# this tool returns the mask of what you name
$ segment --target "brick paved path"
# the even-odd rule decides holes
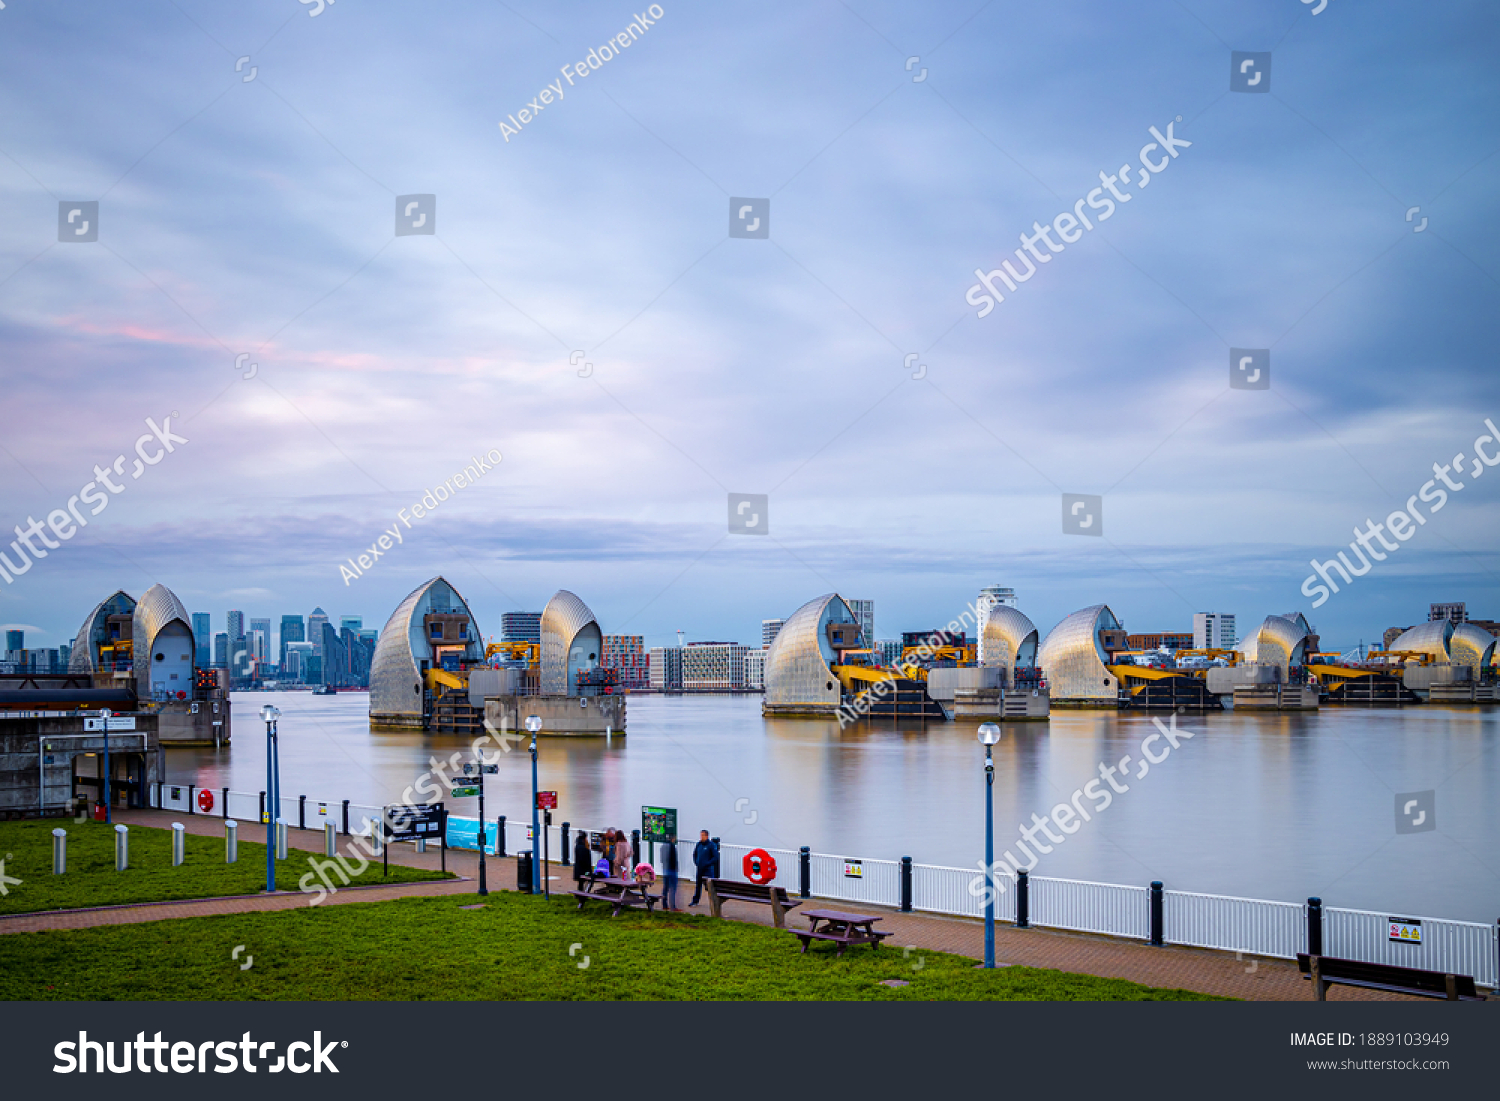
[[[996,925],[996,963],[1037,967],[1127,980],[1154,987],[1178,988],[1250,1000],[1311,1000],[1311,986],[1299,976],[1295,963],[1261,958],[1238,960],[1227,952],[1176,947],[1154,948],[1133,940]],[[294,908],[305,904],[306,896],[296,891],[275,894],[113,907],[60,913],[0,917],[0,934]],[[859,909],[884,916],[879,928],[892,933],[884,950],[911,948],[983,958],[983,926],[979,921],[927,914],[909,914],[861,903]],[[466,879],[340,890],[322,905],[378,901],[392,898],[472,893],[477,890],[478,854],[471,850],[448,850],[447,869]],[[178,820],[194,835],[223,837],[221,818],[146,810],[115,812],[117,823],[163,828]],[[516,859],[488,857],[487,879],[490,890],[516,889]],[[433,847],[423,855],[403,843],[390,847],[390,862],[415,867],[438,869],[441,854]],[[289,829],[288,848],[322,854],[324,841],[322,831]],[[1330,988],[1329,1000],[1423,1000],[1346,987]],[[728,903],[725,910],[733,919],[771,925],[769,910],[762,906]],[[554,890],[571,890],[571,875],[566,865],[551,865]],[[692,882],[685,878],[678,894],[684,904],[691,899]],[[689,912],[708,913],[707,897]],[[297,877],[286,871],[282,881],[291,887]],[[254,840],[254,828],[243,831],[245,840]],[[352,840],[339,837],[340,852]],[[795,910],[788,919],[799,926]]]

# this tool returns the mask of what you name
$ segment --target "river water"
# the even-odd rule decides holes
[[[1033,835],[1049,848],[1032,874],[1140,885],[1159,879],[1170,889],[1293,901],[1316,895],[1332,906],[1493,923],[1500,907],[1500,709],[1422,706],[1388,710],[1325,709],[1317,713],[1255,714],[1240,712],[1177,716],[1176,749],[1165,736],[1141,746],[1157,729],[1149,716],[1100,712],[1055,712],[1049,724],[1007,724],[995,754],[995,850],[1019,855],[1020,827],[1068,802],[1074,816]],[[630,697],[627,737],[540,739],[540,787],[560,793],[556,820],[594,828],[639,828],[641,805],[677,807],[683,838],[703,828],[727,842],[797,848],[851,858],[894,859],[977,868],[984,845],[983,754],[972,723],[913,725],[874,721],[840,730],[834,721],[761,718],[759,696]],[[254,792],[264,788],[265,752],[257,710],[265,702],[279,706],[283,794],[321,801],[378,805],[398,801],[434,758],[468,748],[465,738],[369,730],[366,694],[236,693],[233,748],[167,750],[168,780]],[[528,816],[531,760],[522,743],[503,757],[486,790],[488,815]],[[1433,810],[1417,832],[1398,832],[1407,798],[1431,791]],[[449,800],[452,813],[474,816],[476,799]],[[1130,758],[1112,787],[1098,770]]]

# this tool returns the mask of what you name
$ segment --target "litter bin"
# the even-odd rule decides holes
[[[107,810],[105,804],[101,802],[95,803],[93,816],[95,821],[104,823],[107,819]]]
[[[517,890],[526,893],[533,893],[533,859],[531,850],[523,850],[517,854]]]

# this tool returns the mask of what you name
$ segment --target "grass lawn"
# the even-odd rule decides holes
[[[4,894],[0,896],[0,914],[257,893],[265,887],[265,846],[247,840],[242,826],[236,864],[226,864],[224,838],[185,835],[185,864],[171,866],[171,830],[137,826],[129,827],[129,866],[125,872],[114,871],[114,828],[105,823],[42,819],[0,822],[0,858],[4,858]],[[277,865],[277,884],[283,890],[297,890],[297,881],[307,870],[308,853],[290,849],[288,860]],[[52,875],[52,828],[67,829],[67,872],[60,876]],[[441,873],[391,865],[388,883],[447,878]],[[358,885],[382,882],[378,861],[354,882]],[[340,852],[344,852],[350,839],[340,838]]]
[[[482,900],[472,895],[403,899],[50,932],[0,935],[0,1000],[494,1000],[661,999],[688,1000],[1221,1000],[1185,991],[1154,989],[1121,980],[1018,967],[982,972],[968,958],[891,946],[853,949],[837,960],[830,945],[799,955],[800,944],[791,934],[765,927],[698,916],[626,913],[615,919],[600,905],[578,913],[571,898],[544,899],[501,891]],[[884,979],[907,979],[908,987],[884,987]]]

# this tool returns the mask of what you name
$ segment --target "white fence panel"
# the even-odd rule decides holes
[[[810,893],[815,897],[866,903],[898,908],[901,902],[899,861],[859,859],[820,854],[810,854]],[[795,885],[788,888],[795,893],[800,890],[800,876],[793,876]],[[797,853],[793,859],[801,859]]]
[[[190,788],[186,785],[161,784],[158,805],[161,809],[176,811],[186,814],[192,804],[189,795]]]
[[[258,793],[250,792],[239,792],[231,790],[229,794],[228,805],[228,817],[244,824],[260,824],[260,806]]]
[[[1304,948],[1306,937],[1306,907],[1300,904],[1165,890],[1163,911],[1164,939],[1166,943],[1244,952],[1267,957],[1293,958]]]
[[[1422,938],[1420,943],[1390,940],[1390,917],[1400,915],[1324,907],[1324,953],[1333,957],[1472,976],[1478,984],[1493,988],[1500,984],[1500,977],[1497,973],[1497,926],[1422,917],[1406,919],[1420,922]]]
[[[1142,887],[1036,877],[1029,877],[1029,923],[1033,925],[1143,939],[1149,939],[1149,889]]]
[[[985,915],[982,894],[983,872],[976,868],[967,869],[913,864],[913,910],[981,918]],[[1015,878],[1008,875],[995,876],[997,891],[995,910],[997,920],[1013,921],[1015,911]],[[976,893],[970,890],[970,884],[976,884]]]

